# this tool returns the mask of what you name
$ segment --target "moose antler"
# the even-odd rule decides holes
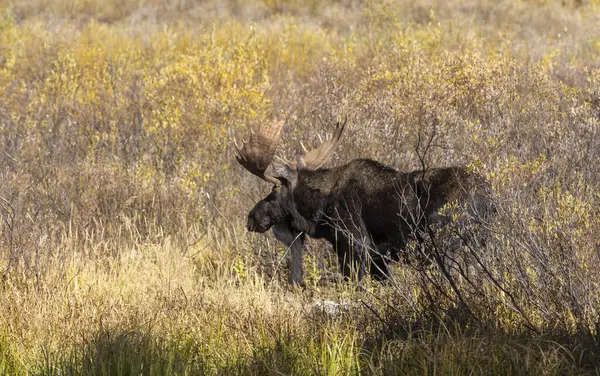
[[[339,141],[347,123],[347,117],[343,123],[337,122],[335,133],[332,138],[324,142],[317,148],[308,152],[302,157],[299,158],[299,167],[311,169],[318,169],[330,158],[339,142]]]
[[[284,121],[273,120],[272,122],[261,125],[256,133],[252,133],[248,142],[243,142],[240,148],[234,138],[234,142],[238,155],[236,159],[245,169],[264,180],[280,186],[281,181],[265,172],[271,163],[276,149],[281,139]]]

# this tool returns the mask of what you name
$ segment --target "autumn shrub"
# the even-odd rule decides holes
[[[597,34],[599,2],[493,1],[367,1],[303,2],[292,0],[250,2],[43,0],[17,2],[0,0],[0,259],[3,310],[0,314],[0,370],[15,373],[137,373],[150,362],[158,373],[211,373],[384,374],[437,369],[450,373],[484,373],[482,347],[498,355],[485,364],[500,373],[517,374],[525,367],[533,373],[579,373],[598,365],[600,224],[598,167],[600,160],[600,39]],[[277,154],[290,160],[331,133],[335,121],[347,116],[349,126],[331,166],[359,158],[373,158],[404,171],[461,164],[483,175],[490,185],[497,215],[481,225],[488,234],[486,241],[470,240],[469,228],[450,228],[454,236],[463,237],[459,263],[429,266],[396,265],[389,284],[339,285],[335,276],[336,260],[324,242],[311,241],[305,260],[308,287],[302,292],[285,285],[286,249],[271,236],[246,233],[245,213],[270,187],[237,165],[232,141],[245,139],[259,123],[276,118],[285,119],[284,137]],[[340,319],[315,315],[306,307],[316,298],[350,302]],[[443,253],[445,246],[430,239],[433,251]]]

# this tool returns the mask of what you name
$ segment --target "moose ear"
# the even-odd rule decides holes
[[[286,186],[290,189],[296,185],[297,177],[297,170],[293,168],[287,163],[281,163],[273,161],[269,167],[269,169],[272,169],[273,175],[279,180]]]

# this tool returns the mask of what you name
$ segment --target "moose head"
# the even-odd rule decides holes
[[[305,248],[305,238],[307,233],[315,237],[314,229],[315,225],[300,214],[295,202],[294,191],[298,185],[298,177],[300,173],[318,170],[330,157],[338,144],[346,125],[346,120],[342,123],[338,122],[334,136],[319,147],[299,157],[297,162],[287,162],[279,158],[273,159],[276,148],[281,140],[283,121],[273,121],[260,126],[241,147],[234,141],[237,152],[236,159],[244,168],[258,177],[273,185],[270,194],[256,204],[248,214],[247,227],[249,231],[262,233],[272,229],[275,236],[280,241],[290,250],[292,261],[290,279],[293,284],[303,285],[302,258]]]
[[[345,129],[347,120],[342,123],[338,122],[333,137],[321,144],[321,146],[298,157],[298,162],[287,162],[280,158],[274,159],[274,153],[281,139],[284,121],[273,121],[259,127],[256,133],[251,134],[249,141],[243,143],[241,147],[234,141],[235,146],[238,153],[237,161],[247,170],[265,181],[273,184],[271,193],[255,205],[248,215],[247,230],[262,233],[274,226],[285,223],[298,222],[297,212],[294,206],[294,198],[293,191],[297,187],[298,175],[304,171],[314,171],[322,167],[329,159],[333,153]]]

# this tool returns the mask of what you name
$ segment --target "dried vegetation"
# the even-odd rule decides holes
[[[600,363],[600,92],[600,5],[597,0],[341,1],[329,2],[289,0],[211,1],[181,0],[0,0],[0,373],[58,375],[281,374],[595,374]],[[348,116],[350,127],[332,164],[368,156],[406,171],[420,167],[424,139],[432,141],[423,160],[428,166],[466,165],[484,175],[492,185],[499,209],[490,243],[466,246],[464,259],[450,274],[400,265],[394,269],[394,281],[383,285],[368,281],[362,286],[336,283],[334,258],[324,243],[313,242],[305,261],[309,285],[302,292],[287,286],[285,251],[272,237],[248,234],[244,228],[246,212],[270,188],[236,164],[231,137],[246,138],[249,129],[273,118],[286,119],[284,142],[278,153],[290,158],[304,145],[316,145],[340,116]],[[314,311],[314,300],[341,302],[333,315]]]

